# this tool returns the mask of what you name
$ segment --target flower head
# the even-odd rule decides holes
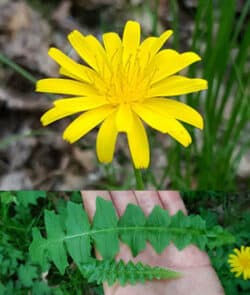
[[[230,264],[231,268],[230,272],[234,272],[236,273],[235,276],[238,277],[241,275],[243,275],[244,280],[250,279],[250,247],[241,246],[240,250],[236,248],[234,250],[235,254],[230,254],[229,256],[228,263]]]
[[[200,60],[199,56],[192,52],[179,53],[169,49],[160,50],[172,33],[169,29],[158,37],[149,37],[140,44],[140,24],[134,21],[128,21],[125,26],[122,39],[114,32],[103,34],[103,46],[93,35],[83,36],[79,31],[73,31],[68,37],[70,43],[75,50],[87,65],[77,63],[56,48],[50,48],[49,54],[60,66],[60,73],[68,78],[51,78],[38,81],[36,91],[68,95],[72,97],[56,100],[53,107],[44,114],[41,119],[43,125],[47,125],[62,118],[78,113],[82,113],[64,131],[63,138],[71,143],[78,140],[92,129],[102,122],[98,132],[96,146],[99,162],[108,163],[112,161],[118,132],[125,132],[127,136],[132,159],[136,168],[146,168],[149,164],[149,144],[145,128],[142,121],[158,131],[169,134],[184,146],[188,146],[192,141],[190,135],[179,121],[185,122],[201,129],[203,128],[203,120],[199,113],[186,104],[164,97],[176,96],[206,89],[208,81],[201,79],[192,79],[175,74],[189,65]]]

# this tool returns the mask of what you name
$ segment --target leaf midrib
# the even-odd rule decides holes
[[[67,235],[60,239],[52,239],[46,240],[48,244],[53,243],[61,242],[72,239],[87,236],[91,236],[102,233],[117,232],[126,231],[124,232],[133,231],[142,231],[149,232],[147,231],[161,232],[166,231],[179,234],[181,233],[185,233],[199,235],[202,233],[204,233],[204,229],[200,229],[182,228],[178,228],[174,227],[170,228],[163,227],[149,226],[124,226],[122,227],[112,227],[101,229],[92,229],[88,231],[83,232],[79,234]]]

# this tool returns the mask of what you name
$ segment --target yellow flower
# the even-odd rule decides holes
[[[237,254],[230,254],[229,256],[228,263],[230,264],[231,268],[230,272],[234,272],[236,273],[235,276],[238,277],[242,274],[243,274],[244,281],[245,280],[250,279],[250,247],[241,246],[241,248],[240,250],[236,248],[235,247],[234,252]]]
[[[169,29],[158,37],[149,37],[140,44],[140,24],[134,21],[128,21],[125,26],[122,39],[114,32],[104,33],[103,38],[104,47],[93,35],[83,36],[79,31],[74,31],[68,35],[69,42],[82,59],[86,62],[87,66],[77,63],[56,48],[50,48],[49,54],[60,66],[60,74],[70,78],[66,79],[51,78],[38,81],[36,91],[76,96],[68,98],[59,99],[54,102],[54,107],[46,112],[41,119],[43,125],[47,125],[62,118],[78,113],[84,112],[67,127],[63,134],[63,138],[71,143],[78,140],[96,126],[102,123],[97,136],[96,146],[98,159],[104,163],[112,162],[117,136],[120,131],[126,133],[133,162],[136,168],[147,168],[149,164],[149,145],[147,135],[142,121],[158,131],[169,134],[184,146],[188,146],[192,141],[190,135],[179,121],[185,122],[201,129],[203,128],[203,120],[199,113],[185,104],[165,97],[180,95],[206,89],[208,81],[201,79],[192,79],[175,74],[189,65],[200,60],[199,56],[192,52],[179,53],[169,49],[160,50],[172,33]]]

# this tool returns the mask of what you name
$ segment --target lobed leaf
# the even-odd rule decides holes
[[[148,229],[148,233],[147,237],[149,242],[150,242],[157,253],[161,253],[170,242],[171,238],[171,233],[167,231],[161,230],[157,230],[157,228],[163,228],[161,229],[167,228],[170,224],[171,220],[169,215],[168,212],[159,206],[155,206],[148,218],[146,222],[146,225]]]
[[[88,282],[96,282],[100,284],[107,281],[109,287],[118,281],[122,287],[128,283],[133,285],[139,282],[143,283],[147,280],[151,280],[155,279],[159,280],[164,279],[173,279],[178,278],[182,275],[175,271],[169,269],[158,267],[154,267],[147,265],[145,265],[140,262],[136,264],[130,261],[126,264],[121,260],[117,262],[113,260],[93,260],[92,262],[84,264],[79,268],[83,274],[88,280]]]
[[[45,223],[47,234],[48,241],[47,244],[47,251],[48,249],[49,256],[59,270],[61,274],[64,274],[65,269],[68,265],[67,259],[67,255],[64,243],[65,235],[64,231],[63,231],[59,216],[55,214],[55,213],[51,211],[45,210]]]
[[[19,280],[24,287],[31,287],[33,284],[34,282],[32,281],[38,277],[37,270],[37,268],[27,263],[25,264],[21,264],[18,270],[18,276]]]
[[[90,226],[89,222],[88,217],[82,206],[75,203],[69,201],[67,208],[67,217],[65,223],[66,225],[67,237],[65,237],[66,244],[70,255],[76,263],[78,265],[79,265],[88,261],[91,253],[91,243],[89,235],[83,235],[83,230],[88,232],[90,230]]]
[[[107,259],[111,259],[116,255],[119,250],[119,245],[117,225],[118,219],[116,215],[115,209],[112,202],[103,200],[102,198],[98,197],[96,200],[96,212],[93,221],[93,225],[92,230],[90,233],[94,241],[96,248],[102,256],[103,258]]]
[[[144,249],[146,245],[146,232],[145,230],[146,218],[141,208],[133,204],[128,204],[128,205],[123,215],[118,222],[119,232],[120,239],[129,246],[132,252],[133,256],[136,256],[140,251],[144,250]]]
[[[26,207],[31,204],[35,205],[37,202],[38,198],[45,198],[46,196],[46,192],[44,191],[39,191],[31,190],[33,191],[20,190],[15,192],[17,199],[18,202],[22,204],[22,205]]]
[[[172,241],[178,249],[182,249],[191,244],[196,244],[199,248],[203,249],[207,248],[211,249],[225,244],[234,243],[235,239],[231,234],[219,226],[207,228],[205,221],[199,216],[191,215],[187,216],[180,212],[171,217],[167,211],[158,206],[155,207],[147,218],[140,207],[132,204],[128,205],[123,215],[118,220],[115,209],[111,201],[107,201],[98,197],[96,201],[96,211],[91,228],[86,212],[83,209],[82,205],[69,202],[68,201],[65,220],[65,210],[57,214],[49,211],[45,211],[45,225],[47,233],[47,239],[44,239],[36,227],[33,231],[33,241],[30,247],[30,253],[33,260],[44,267],[48,259],[52,260],[62,274],[63,274],[68,264],[67,259],[67,250],[74,261],[78,266],[86,275],[89,281],[98,280],[100,281],[107,280],[110,284],[117,280],[121,283],[129,282],[131,283],[140,281],[139,268],[142,267],[143,271],[142,281],[150,277],[151,269],[146,274],[146,268],[142,265],[127,264],[121,263],[118,265],[110,261],[119,253],[119,239],[130,247],[133,256],[135,256],[141,251],[145,249],[146,242],[149,241],[157,253],[161,253]],[[91,255],[91,244],[94,245],[103,258],[103,262],[93,262]],[[137,270],[135,279],[129,271],[130,269]],[[92,269],[97,267],[96,272]],[[156,268],[154,274],[156,276]]]
[[[40,232],[38,228],[33,228],[32,230],[32,234],[33,240],[29,248],[29,253],[33,262],[39,264],[42,268],[43,271],[48,270],[46,269],[47,263],[47,240],[42,237]]]

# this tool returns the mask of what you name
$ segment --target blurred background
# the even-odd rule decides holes
[[[184,148],[166,135],[150,131],[151,157],[150,170],[144,172],[143,176],[148,188],[175,189],[185,190],[190,189],[241,190],[250,189],[250,43],[250,0],[160,0],[156,1],[126,0],[53,0],[49,1],[35,0],[0,0],[0,190],[27,189],[62,190],[88,188],[126,189],[134,186],[133,170],[125,138],[120,135],[116,148],[115,159],[111,165],[102,165],[97,162],[95,151],[96,130],[91,132],[76,144],[70,145],[61,139],[62,131],[72,119],[67,118],[45,128],[41,127],[40,116],[50,107],[53,97],[33,92],[36,80],[45,77],[58,77],[58,67],[47,55],[48,47],[55,46],[79,60],[77,55],[73,53],[67,40],[67,34],[76,28],[84,34],[93,34],[101,40],[102,33],[109,31],[122,32],[126,20],[131,19],[139,21],[142,27],[143,38],[152,35],[158,35],[166,29],[174,29],[174,35],[168,42],[166,46],[182,52],[192,50],[202,56],[202,62],[192,66],[184,73],[191,77],[202,77],[208,80],[209,90],[177,99],[188,103],[202,113],[206,125],[203,132],[189,128],[194,141],[188,149]]]

